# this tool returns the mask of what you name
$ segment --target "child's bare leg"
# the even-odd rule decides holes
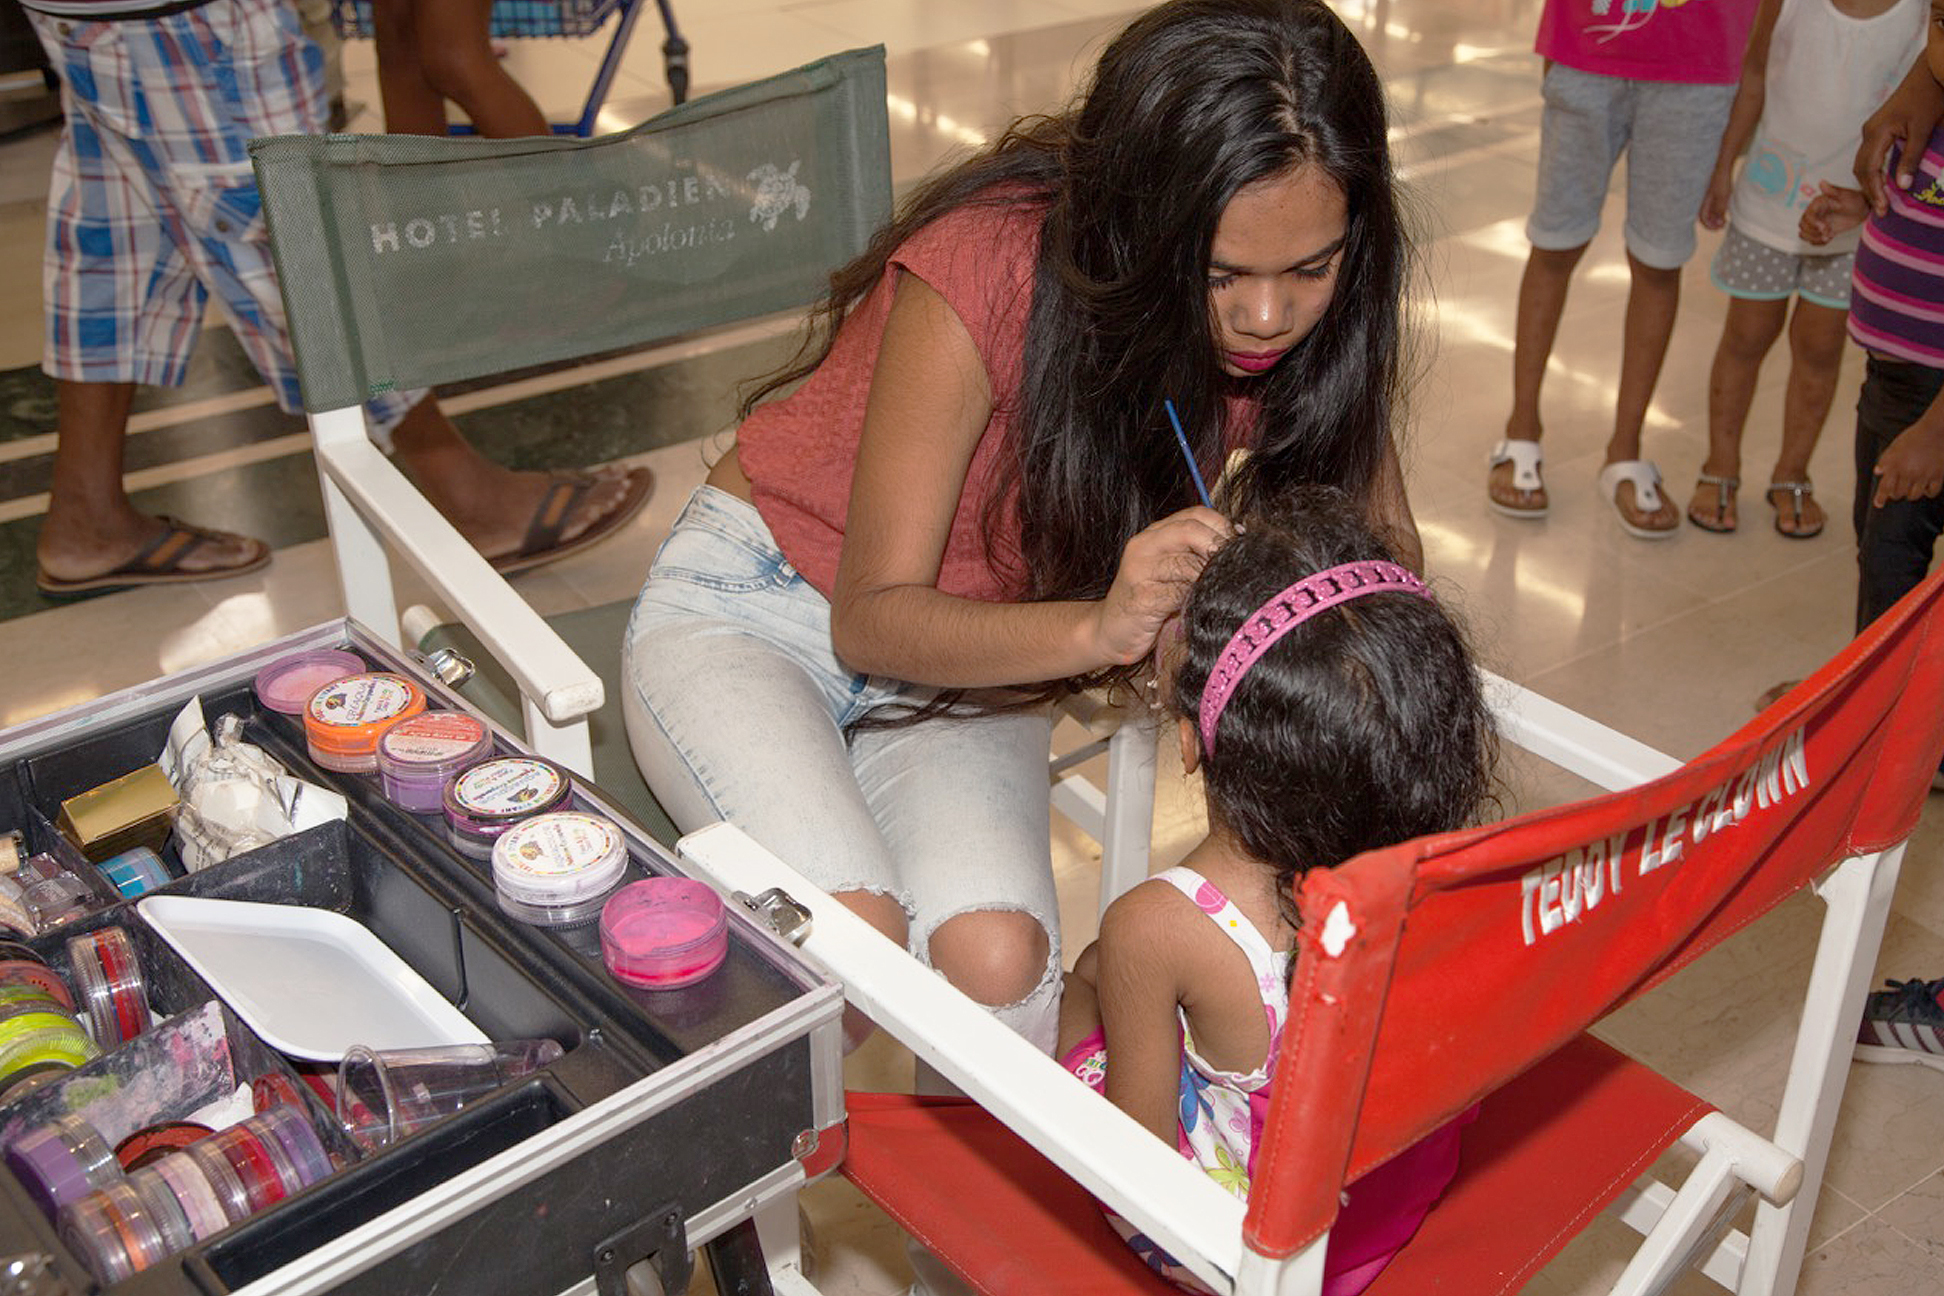
[[[414,0],[374,0],[372,11],[374,39],[385,127],[388,132],[443,136],[447,130],[444,98],[429,83],[417,39]]]
[[[1746,420],[1762,362],[1782,330],[1787,314],[1787,299],[1771,301],[1731,298],[1711,370],[1709,390],[1709,451],[1701,470],[1703,475],[1726,479],[1739,478],[1740,452]],[[1732,530],[1737,522],[1732,491],[1707,482],[1698,485],[1688,511],[1715,529]]]
[[[1506,440],[1538,441],[1542,434],[1540,399],[1544,376],[1556,338],[1572,274],[1586,247],[1561,250],[1532,247],[1522,276],[1517,303],[1513,368],[1513,400],[1505,431]],[[1543,510],[1548,502],[1543,486],[1536,490],[1520,490],[1515,484],[1516,464],[1509,460],[1493,465],[1488,478],[1488,496],[1502,506],[1516,510]]]
[[[1101,1021],[1096,980],[1098,959],[1096,941],[1085,948],[1076,962],[1074,969],[1065,976],[1061,1001],[1055,1058],[1061,1058],[1100,1027]]]
[[[480,135],[495,139],[550,134],[550,129],[540,108],[493,54],[489,32],[491,0],[412,0],[417,44],[430,87],[462,108]]]
[[[1786,388],[1781,447],[1771,480],[1775,482],[1809,482],[1809,464],[1832,405],[1845,341],[1847,312],[1799,299],[1788,324],[1792,364]],[[1826,514],[1811,494],[1802,497],[1801,516],[1796,518],[1793,497],[1786,501],[1778,525],[1786,531],[1812,534],[1825,526]]]

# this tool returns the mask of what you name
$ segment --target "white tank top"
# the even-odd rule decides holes
[[[1821,248],[1803,243],[1797,231],[1802,212],[1823,182],[1854,188],[1852,165],[1864,119],[1885,101],[1919,53],[1929,0],[1900,0],[1877,18],[1855,19],[1842,14],[1830,0],[1784,0],[1772,37],[1766,72],[1764,109],[1731,197],[1730,216],[1738,230],[1764,244],[1790,253],[1827,254],[1854,250],[1861,233],[1852,229]]]

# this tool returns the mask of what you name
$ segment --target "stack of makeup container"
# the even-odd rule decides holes
[[[334,1165],[316,1130],[297,1108],[278,1104],[225,1129],[213,1131],[183,1122],[168,1122],[176,1151],[149,1131],[138,1131],[111,1154],[99,1132],[78,1116],[68,1113],[15,1139],[6,1150],[5,1162],[55,1225],[63,1239],[103,1285],[118,1282],[273,1205],[330,1174]]]
[[[31,947],[12,941],[0,942],[0,1102],[5,1102],[82,1065],[149,1029],[153,1023],[141,969],[125,930],[109,927],[68,941],[72,985],[62,980]]]
[[[269,709],[302,716],[309,753],[319,766],[338,772],[375,775],[387,800],[416,815],[443,814],[447,840],[463,857],[490,865],[500,908],[512,917],[540,926],[567,927],[593,923],[624,878],[629,858],[622,830],[604,817],[570,808],[574,784],[566,770],[540,757],[495,754],[492,734],[481,721],[459,710],[430,710],[423,690],[405,676],[368,671],[362,658],[340,649],[301,653],[269,665],[256,679],[257,696]]]

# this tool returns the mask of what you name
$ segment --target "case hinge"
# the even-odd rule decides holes
[[[752,912],[766,926],[787,942],[800,945],[810,932],[812,917],[809,910],[780,888],[772,888],[753,897],[741,891],[733,892],[733,899]]]

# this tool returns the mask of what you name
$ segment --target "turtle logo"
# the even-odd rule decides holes
[[[761,223],[765,232],[774,231],[780,217],[793,206],[798,220],[805,219],[811,200],[811,191],[797,180],[797,174],[800,164],[799,160],[791,163],[787,171],[781,171],[772,163],[766,163],[748,173],[746,178],[756,186],[755,200],[750,212],[750,221]]]

